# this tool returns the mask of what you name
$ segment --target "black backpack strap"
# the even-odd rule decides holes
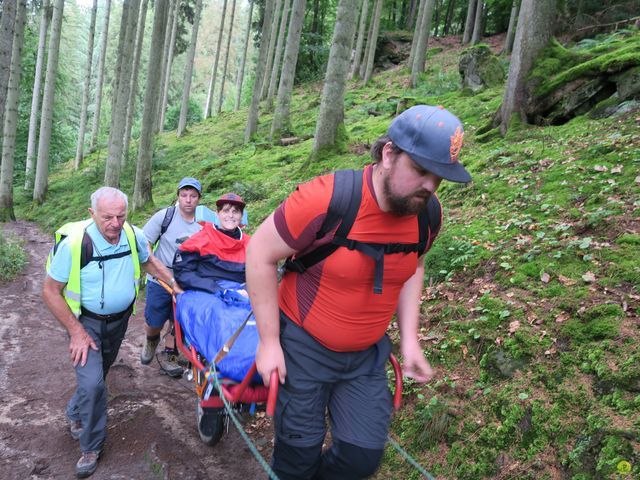
[[[84,268],[92,259],[93,253],[93,243],[90,237],[85,228],[82,240],[81,250],[81,254],[80,269]]]
[[[132,253],[131,249],[121,252],[113,254],[101,256],[93,256],[93,243],[91,238],[89,234],[85,231],[82,238],[81,255],[81,260],[80,267],[81,269],[91,262],[95,261],[101,263],[108,260],[120,258],[130,255]]]
[[[321,238],[339,224],[336,237],[340,236],[346,238],[354,222],[361,203],[362,191],[362,171],[346,170],[335,171],[333,190],[326,217],[316,235],[317,240]],[[307,269],[323,260],[333,253],[340,245],[336,243],[334,238],[334,242],[326,244],[302,256],[294,258],[288,258],[283,267],[287,270],[303,273]]]
[[[418,257],[422,256],[430,247],[439,231],[441,225],[442,209],[439,200],[435,194],[430,197],[426,210],[425,208],[418,216],[419,228],[419,242]]]
[[[166,209],[164,218],[162,222],[161,227],[160,234],[157,241],[155,242],[158,242],[160,238],[167,230],[173,218],[176,208],[174,204]]]

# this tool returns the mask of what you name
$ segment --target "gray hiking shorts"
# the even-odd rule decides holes
[[[355,352],[335,352],[324,347],[305,331],[281,313],[280,340],[284,353],[287,372],[285,384],[280,386],[275,417],[275,434],[278,439],[292,446],[305,447],[321,445],[326,433],[326,415],[327,411],[333,437],[360,447],[372,449],[383,449],[386,443],[392,406],[392,399],[386,374],[386,366],[391,350],[391,343],[386,335],[368,349]]]

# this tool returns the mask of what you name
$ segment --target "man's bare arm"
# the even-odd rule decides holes
[[[89,347],[98,350],[97,346],[94,341],[86,331],[82,325],[71,311],[63,296],[63,290],[66,284],[55,280],[47,275],[43,285],[43,299],[48,308],[67,331],[70,337],[69,351],[74,367],[80,362],[83,367],[86,363]]]
[[[259,331],[260,339],[256,359],[258,370],[263,379],[264,383],[268,386],[271,373],[274,369],[278,369],[280,382],[284,383],[286,372],[283,354],[279,339],[280,328],[279,323],[278,291],[277,280],[277,267],[278,261],[295,253],[284,241],[277,232],[272,214],[265,220],[252,237],[247,249],[246,268],[247,284],[249,295]]]

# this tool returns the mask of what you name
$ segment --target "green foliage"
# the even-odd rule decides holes
[[[11,237],[7,237],[5,233],[0,229],[0,279],[4,282],[8,282],[17,276],[27,264],[28,258],[21,241]]]
[[[255,142],[242,143],[247,111],[229,112],[190,126],[188,134],[178,140],[173,132],[157,136],[153,165],[153,195],[156,206],[132,215],[132,223],[140,225],[158,208],[174,201],[176,184],[182,176],[198,176],[204,186],[203,204],[211,206],[219,195],[232,189],[247,199],[252,231],[301,181],[341,168],[359,168],[370,162],[369,146],[386,131],[395,111],[420,103],[446,106],[464,121],[466,142],[460,158],[475,180],[468,187],[443,181],[438,193],[444,207],[442,230],[426,259],[426,287],[421,308],[420,338],[427,357],[439,369],[432,383],[405,382],[404,408],[394,417],[392,433],[428,471],[440,478],[478,479],[502,477],[525,479],[552,478],[560,471],[569,478],[606,478],[616,474],[620,458],[631,463],[631,473],[622,479],[638,477],[637,443],[627,433],[639,431],[640,336],[634,322],[640,285],[640,241],[635,228],[639,214],[637,174],[640,163],[640,139],[634,114],[600,121],[581,116],[562,126],[534,127],[523,125],[504,136],[488,135],[480,143],[478,129],[489,122],[502,101],[503,87],[494,87],[474,96],[461,95],[457,70],[458,51],[431,52],[429,68],[418,88],[409,90],[407,73],[400,69],[377,73],[368,85],[350,82],[345,97],[345,141],[341,148],[325,152],[308,165],[320,96],[320,84],[306,84],[296,89],[291,102],[292,130],[303,141],[284,147],[269,140],[271,113],[262,111]],[[87,156],[85,169],[72,175],[69,163],[53,165],[47,202],[33,210],[30,196],[16,188],[16,214],[50,228],[85,216],[90,193],[103,182],[105,150]],[[419,474],[401,457],[388,448],[378,479],[419,479]],[[594,45],[558,52],[543,76],[552,78],[557,67],[570,68],[602,46]],[[130,195],[134,168],[130,163],[122,174],[122,188]],[[466,14],[464,2],[456,2],[457,14]],[[397,339],[398,329],[392,324],[388,333]],[[622,34],[615,42],[629,42]]]
[[[168,131],[177,130],[181,108],[181,104],[176,104],[169,107],[166,112],[164,130]],[[194,100],[190,98],[189,99],[187,114],[186,125],[189,126],[202,120],[203,116],[203,111],[201,105]]]

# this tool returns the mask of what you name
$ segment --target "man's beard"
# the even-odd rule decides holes
[[[401,216],[417,215],[420,212],[425,209],[431,196],[430,192],[425,191],[423,195],[418,195],[414,194],[410,195],[402,196],[395,194],[392,190],[389,176],[385,176],[383,180],[383,189],[390,212],[396,215]]]

